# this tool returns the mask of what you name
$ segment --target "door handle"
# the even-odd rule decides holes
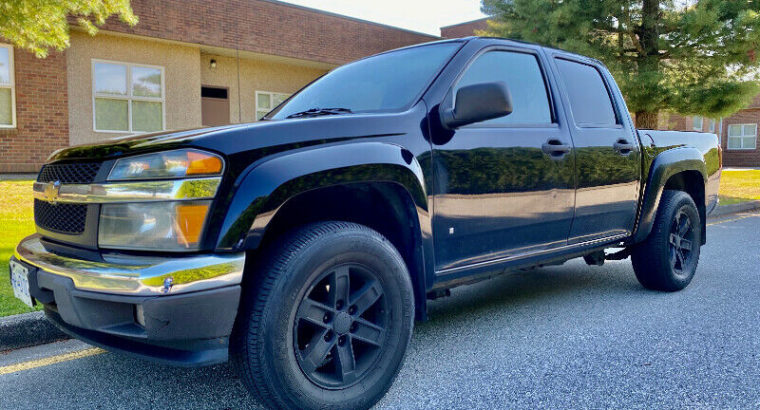
[[[625,139],[619,139],[618,141],[613,144],[613,148],[619,153],[622,155],[627,155],[631,153],[635,148],[635,146]]]
[[[571,150],[571,145],[565,144],[560,140],[555,138],[550,139],[542,145],[542,150],[547,154],[554,159],[558,159],[561,158]]]

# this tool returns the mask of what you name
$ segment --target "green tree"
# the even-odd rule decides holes
[[[729,115],[745,107],[759,91],[757,50],[760,45],[760,0],[642,0],[483,0],[483,11],[493,16],[486,34],[535,42],[594,57],[604,62],[614,75],[625,97],[630,110],[635,113],[637,127],[655,128],[659,111],[670,111],[688,115],[700,115],[713,118]]]
[[[129,0],[0,0],[0,36],[16,46],[33,52],[40,58],[46,57],[50,49],[63,50],[69,46],[69,17],[76,20],[91,36],[97,32],[97,27],[103,25],[108,17],[117,14],[120,20],[130,25],[135,25],[138,20],[131,8]]]

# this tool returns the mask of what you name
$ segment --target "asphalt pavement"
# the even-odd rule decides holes
[[[398,379],[378,407],[384,409],[485,408],[760,408],[760,214],[730,215],[708,227],[708,237],[695,279],[684,292],[661,293],[644,290],[636,280],[629,260],[608,263],[601,267],[591,267],[576,259],[563,265],[509,275],[470,286],[453,289],[451,297],[431,302],[429,322],[417,323],[406,361]],[[173,368],[95,349],[75,340],[0,354],[0,409],[36,409],[197,408],[220,409],[255,408],[255,404],[227,364],[199,369]]]

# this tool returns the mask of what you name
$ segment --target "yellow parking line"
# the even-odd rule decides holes
[[[105,353],[105,350],[98,348],[89,348],[83,350],[35,360],[20,363],[3,367],[0,367],[0,375],[3,375],[32,369],[46,366],[58,363],[69,361],[100,354]]]
[[[748,214],[750,215],[745,215],[740,217],[726,220],[722,220],[711,223],[708,223],[707,226],[709,226],[730,222],[736,221],[744,219],[751,217],[755,217],[760,216],[760,214]]]

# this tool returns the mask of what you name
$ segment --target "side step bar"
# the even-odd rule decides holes
[[[583,257],[585,262],[589,265],[603,266],[605,260],[622,260],[626,259],[631,255],[631,251],[630,246],[619,251],[610,254],[606,254],[603,250],[588,254]]]

